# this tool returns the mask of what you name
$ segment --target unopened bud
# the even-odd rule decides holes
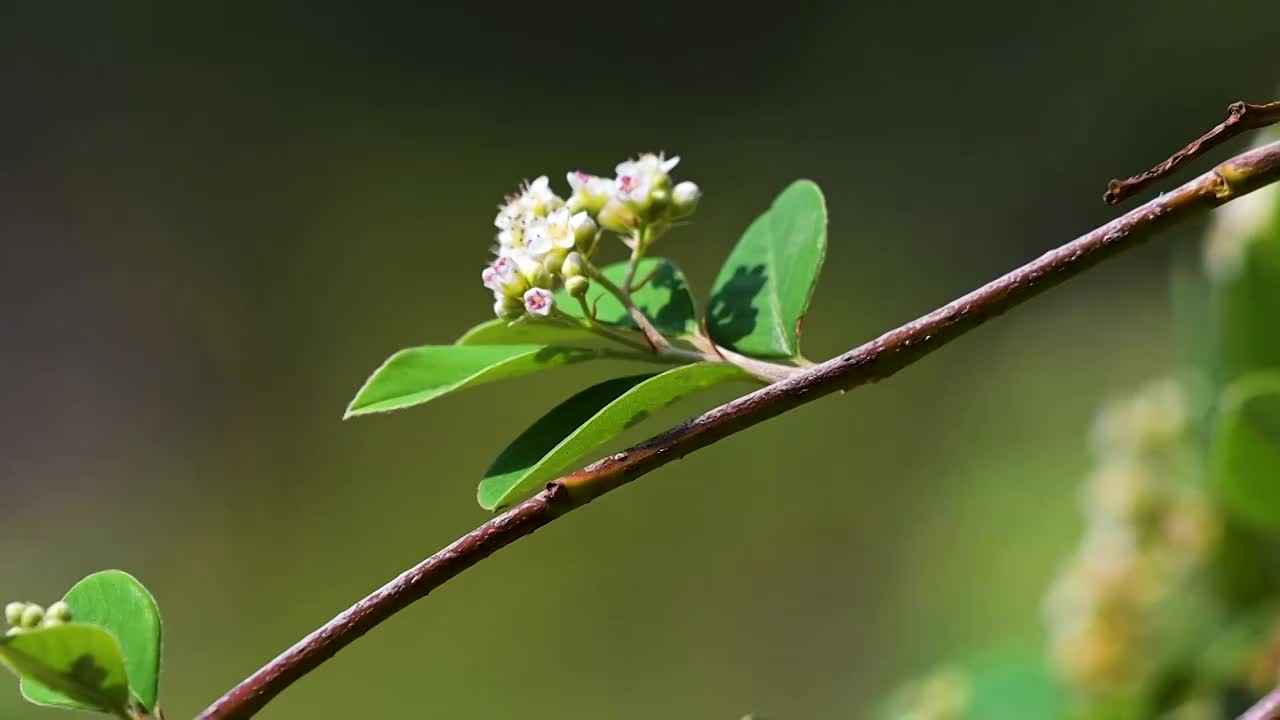
[[[581,255],[577,252],[572,252],[567,255],[562,264],[560,270],[561,274],[567,279],[583,275],[585,271],[585,264]]]
[[[51,621],[59,624],[69,622],[72,617],[71,609],[67,603],[63,601],[54,602],[46,611],[44,621],[47,625]]]
[[[576,275],[566,279],[565,283],[565,287],[570,296],[576,298],[580,298],[585,297],[590,285],[588,278],[582,275]]]
[[[8,629],[5,634],[5,637],[12,637],[20,634],[26,631],[24,628],[15,626]]]
[[[597,233],[597,225],[586,212],[579,212],[570,219],[570,226],[575,239],[575,247],[584,252],[588,252],[593,244]]]
[[[498,318],[506,320],[514,320],[520,317],[524,314],[524,304],[522,299],[513,298],[504,295],[497,298],[495,302],[494,309],[495,314]]]
[[[649,193],[649,210],[654,217],[660,217],[665,211],[671,200],[671,191],[668,189],[655,189]]]
[[[10,602],[5,607],[5,617],[7,624],[15,626],[19,624],[23,613],[27,607],[26,603],[20,602]]]
[[[672,200],[673,214],[677,217],[683,217],[693,213],[701,196],[701,189],[694,183],[687,180],[676,185],[672,193]]]
[[[18,626],[24,629],[32,629],[38,627],[44,616],[44,609],[40,606],[33,603],[26,606],[20,618]]]

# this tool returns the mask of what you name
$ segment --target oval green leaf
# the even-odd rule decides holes
[[[488,511],[504,506],[551,480],[572,463],[674,401],[697,390],[748,377],[739,367],[723,363],[701,363],[678,367],[660,374],[623,377],[597,384],[569,398],[538,420],[505,448],[486,473],[479,487],[477,500]]]
[[[119,643],[110,632],[97,626],[78,623],[69,623],[61,626],[43,628],[0,639],[0,661],[22,679],[24,696],[33,703],[96,711],[124,717],[129,704],[129,692],[125,667]],[[44,702],[43,697],[53,698],[52,702]],[[37,696],[32,690],[42,691]]]
[[[827,214],[822,193],[813,181],[800,180],[793,183],[776,198],[770,209],[756,219],[744,233],[717,276],[707,312],[707,323],[711,337],[719,344],[749,356],[765,358],[792,358],[798,356],[801,327],[825,257],[827,226]]]
[[[1266,529],[1280,529],[1280,373],[1270,372],[1250,375],[1230,385],[1222,395],[1213,437],[1214,489],[1226,507],[1247,523]]]
[[[503,319],[496,318],[472,327],[454,343],[458,345],[543,345],[582,346],[599,342],[599,338],[587,330],[544,322],[530,321],[512,323]]]
[[[149,591],[130,574],[117,570],[109,570],[92,574],[80,581],[68,591],[64,598],[71,610],[74,622],[101,627],[110,632],[119,642],[127,672],[129,688],[140,705],[147,711],[152,711],[157,703],[162,643],[162,624],[158,606]],[[47,689],[39,686],[28,688],[24,686],[24,695],[41,704],[58,704],[57,698],[41,696]]]
[[[662,334],[672,336],[686,335],[697,332],[697,320],[695,304],[684,274],[676,265],[663,258],[644,258],[638,262],[633,284],[648,280],[643,287],[631,294],[632,301]],[[590,287],[585,298],[589,307],[594,308],[597,320],[602,323],[631,328],[637,328],[626,309],[617,298],[596,283]],[[576,317],[584,317],[580,304],[562,289],[556,295],[557,307],[566,314]],[[620,287],[624,282],[628,263],[624,261],[608,265],[600,270],[603,275]]]
[[[448,345],[411,348],[396,352],[367,380],[347,409],[345,418],[400,409],[424,403],[448,393],[477,385],[511,378],[600,357],[605,354],[603,350],[595,349],[536,345]]]

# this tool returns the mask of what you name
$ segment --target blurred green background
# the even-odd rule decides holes
[[[1219,120],[1228,101],[1274,96],[1280,3],[1261,1],[1001,2],[573,5],[435,4],[5,3],[0,13],[0,370],[1,596],[49,602],[89,571],[116,566],[138,575],[155,593],[167,618],[163,703],[170,718],[188,717],[325,619],[487,517],[474,503],[475,484],[495,453],[559,398],[623,368],[572,367],[520,384],[490,385],[397,415],[341,423],[344,405],[372,369],[400,346],[447,342],[491,313],[480,279],[496,203],[523,178],[578,169],[604,173],[633,153],[658,149],[684,157],[676,178],[696,180],[707,193],[694,223],[663,242],[703,296],[740,231],[790,179],[810,176],[826,189],[831,219],[829,258],[806,327],[806,355],[825,358],[903,322],[1114,216],[1099,199],[1107,179],[1143,169]],[[367,636],[272,703],[261,717],[734,718],[751,711],[772,719],[858,717],[897,683],[949,659],[1006,647],[1040,652],[1042,593],[1079,534],[1076,504],[1090,418],[1101,402],[1173,367],[1167,304],[1168,257],[1195,245],[1204,224],[1182,227],[962,339],[891,381],[800,410],[689,457],[502,552]],[[688,400],[633,432],[633,441],[749,388],[742,385]],[[21,703],[15,682],[0,689],[0,718],[57,717]]]

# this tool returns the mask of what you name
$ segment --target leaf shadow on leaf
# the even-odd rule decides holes
[[[660,327],[677,327],[689,320],[688,313],[692,308],[685,307],[679,300],[688,297],[688,289],[683,279],[677,275],[672,264],[663,264],[649,281],[655,288],[661,288],[667,291],[669,299],[666,304],[654,311],[647,307],[641,307],[642,313]]]
[[[538,350],[534,357],[539,363],[548,363],[562,356],[565,358],[565,364],[569,364],[588,360],[597,356],[600,351],[590,348],[549,345]]]
[[[742,266],[736,267],[731,278],[710,300],[707,313],[709,323],[714,329],[714,335],[717,342],[730,346],[753,332],[758,321],[759,310],[753,306],[756,297],[764,288],[768,278],[764,263],[748,268]]]
[[[109,687],[103,686],[109,672],[97,663],[92,655],[86,653],[76,658],[71,665],[69,674],[77,683],[83,686],[101,690],[104,694],[121,693],[121,687]]]
[[[650,417],[650,412],[642,409],[626,421],[624,425],[624,429],[629,429],[634,427],[643,422]]]

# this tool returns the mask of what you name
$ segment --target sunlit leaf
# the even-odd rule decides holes
[[[454,343],[458,345],[533,345],[588,346],[599,342],[599,338],[586,330],[563,325],[536,321],[511,322],[496,318],[472,327]]]
[[[498,346],[486,345],[448,345],[411,348],[395,353],[371,376],[352,401],[346,413],[347,417],[390,411],[424,403],[448,393],[481,384],[512,378],[604,356],[604,350],[594,349],[531,345]]]
[[[499,456],[487,472],[479,487],[478,500],[485,509],[493,509],[506,505],[558,476],[566,467],[664,407],[694,391],[729,381],[748,377],[741,369],[728,364],[704,363],[683,366],[655,375],[643,375],[618,378],[595,385],[569,398],[537,421],[512,442]]]
[[[76,623],[99,626],[111,632],[119,642],[127,672],[130,690],[141,706],[150,712],[157,702],[161,658],[162,626],[160,613],[154,599],[144,586],[129,574],[116,570],[109,570],[90,575],[73,586],[64,597]],[[41,704],[60,704],[56,693],[38,685],[31,686],[24,680],[23,692],[30,699]]]
[[[800,180],[792,184],[778,196],[769,210],[757,218],[747,229],[721,269],[714,285],[707,314],[708,330],[715,341],[740,353],[756,357],[789,358],[797,356],[802,325],[825,256],[827,224],[825,203],[820,189],[812,181]]]

